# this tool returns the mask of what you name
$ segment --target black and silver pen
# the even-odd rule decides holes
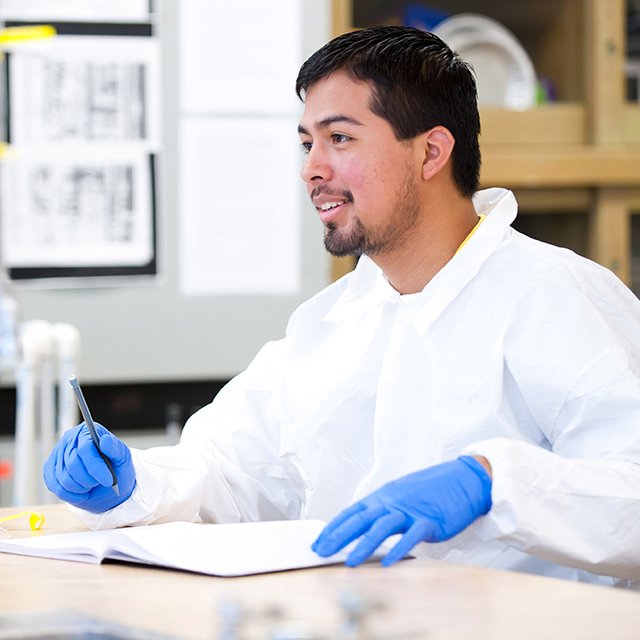
[[[70,375],[69,381],[74,393],[85,423],[87,426],[94,444],[99,454],[107,466],[112,476],[113,481],[112,488],[117,495],[119,495],[119,490],[116,475],[110,460],[102,451],[99,444],[99,440],[92,417],[77,379],[75,375]]]

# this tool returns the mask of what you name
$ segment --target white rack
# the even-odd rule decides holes
[[[80,334],[76,327],[67,323],[52,323],[42,320],[33,320],[21,323],[19,333],[20,353],[16,369],[16,414],[13,487],[13,504],[17,506],[38,504],[56,501],[47,490],[42,479],[42,470],[44,462],[62,433],[80,421],[75,401],[68,379],[75,371],[80,353]]]

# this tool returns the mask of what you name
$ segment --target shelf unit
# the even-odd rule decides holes
[[[469,0],[430,0],[422,4],[452,13],[481,12],[503,23],[516,35],[530,55],[538,74],[552,79],[557,89],[558,101],[523,111],[481,109],[482,134],[481,139],[482,159],[481,186],[502,186],[512,189],[519,201],[522,219],[530,218],[527,231],[545,240],[567,245],[613,270],[624,281],[632,285],[631,215],[640,213],[640,104],[627,103],[624,92],[625,34],[626,0],[543,0],[523,6],[508,0],[489,0],[481,6]],[[403,9],[413,2],[398,0],[333,0],[333,29],[335,35],[366,26],[398,23]],[[582,239],[535,222],[551,216],[565,215],[569,230],[576,220],[583,226]],[[332,261],[332,277],[337,278],[353,268],[353,259],[343,258]]]

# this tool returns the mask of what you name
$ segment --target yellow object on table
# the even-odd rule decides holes
[[[28,517],[29,524],[32,531],[40,530],[45,521],[45,517],[43,513],[28,511],[23,511],[21,512],[1,517],[0,518],[0,523],[18,519],[24,517]]]

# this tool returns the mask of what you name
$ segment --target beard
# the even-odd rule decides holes
[[[325,227],[324,243],[325,249],[332,255],[338,257],[349,256],[347,255],[360,256],[365,252],[366,238],[367,233],[360,219],[356,216],[351,224],[353,228],[348,231],[340,231],[335,224],[330,223]]]
[[[407,177],[396,200],[396,204],[388,216],[385,222],[375,227],[366,228],[359,216],[354,216],[347,228],[341,228],[330,222],[325,228],[324,244],[327,251],[334,256],[341,257],[350,255],[357,256],[364,254],[371,256],[386,254],[398,249],[418,224],[420,209],[415,180],[408,172]],[[353,198],[349,197],[349,202],[353,203]]]

